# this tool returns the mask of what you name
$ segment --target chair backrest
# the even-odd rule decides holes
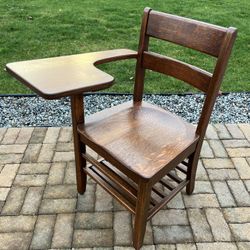
[[[144,84],[145,69],[149,69],[158,72],[171,76],[188,83],[206,93],[206,97],[200,118],[197,128],[197,132],[203,139],[215,101],[217,95],[218,95],[220,86],[227,64],[236,36],[237,31],[234,27],[226,28],[186,18],[159,12],[152,10],[149,8],[145,8],[142,21],[138,53],[138,58],[136,68],[136,75],[134,93],[134,102],[141,101],[142,99]],[[217,58],[216,64],[213,73],[208,72],[195,66],[164,56],[148,51],[149,41],[150,37],[161,39],[189,48],[193,49]]]

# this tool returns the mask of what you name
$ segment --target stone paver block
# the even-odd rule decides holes
[[[184,209],[185,207],[182,196],[182,194],[180,193],[177,195],[165,206],[164,207],[163,209],[169,208],[172,209],[170,208],[179,209]]]
[[[22,207],[21,213],[24,214],[37,214],[38,212],[42,197],[43,193],[43,187],[29,187],[29,188],[26,195],[23,206]]]
[[[189,226],[184,226],[175,225],[171,226],[155,226],[153,227],[154,235],[154,241],[156,244],[175,243],[183,243],[192,242],[193,240],[193,238],[191,230]]]
[[[196,176],[196,180],[198,181],[203,180],[201,181],[205,181],[209,180],[205,169],[201,161],[202,160],[199,160],[197,168]]]
[[[40,162],[48,162],[46,163],[52,162],[52,159],[54,155],[55,144],[43,144],[37,161]]]
[[[34,233],[31,244],[31,248],[34,249],[46,249],[50,248],[51,244],[51,240],[52,238],[53,232],[56,216],[54,215],[39,215],[37,219],[36,225],[35,228]]]
[[[72,142],[65,143],[59,142],[61,143],[57,143],[56,147],[56,151],[59,152],[63,152],[74,151],[74,146]]]
[[[87,212],[94,211],[95,203],[95,195],[96,185],[94,184],[87,184],[87,187],[85,193],[82,195],[78,194],[77,205],[77,211],[85,211]]]
[[[213,152],[211,148],[206,140],[204,140],[202,145],[201,152],[200,154],[201,158],[214,158],[214,156]]]
[[[250,242],[237,242],[238,250],[249,250],[250,248]]]
[[[206,208],[206,213],[207,219],[210,225],[215,241],[222,241],[220,242],[227,241],[231,241],[232,239],[231,233],[229,228],[223,216],[223,215],[219,209],[208,208],[207,210]]]
[[[210,180],[214,181],[217,180],[225,181],[224,180],[238,179],[239,177],[238,172],[234,169],[209,169],[207,170]]]
[[[229,180],[228,183],[229,187],[233,194],[235,200],[238,206],[250,206],[250,196],[245,187],[242,181],[240,180]]]
[[[64,183],[67,184],[76,184],[76,173],[75,162],[69,162],[68,161],[67,166],[65,170],[65,174]]]
[[[47,185],[45,189],[43,198],[50,199],[70,198],[75,198],[77,195],[77,190],[76,185],[52,185],[54,186]]]
[[[10,129],[9,127],[5,133],[3,138],[1,142],[1,144],[14,144],[20,131],[20,128],[12,128]]]
[[[59,135],[58,142],[71,142],[72,140],[73,133],[72,131],[72,127],[64,127],[62,128],[61,129]]]
[[[118,212],[114,213],[114,244],[117,245],[131,245],[132,243],[132,230],[131,221],[132,221],[130,212],[125,211],[120,211],[122,212]]]
[[[45,144],[50,143],[56,143],[59,135],[60,129],[59,127],[49,127],[47,130],[43,143]]]
[[[250,142],[246,140],[222,140],[222,142],[226,149],[227,148],[246,148],[250,146]]]
[[[223,146],[223,144],[219,141],[221,140],[210,140],[209,142],[210,146],[212,149],[214,153],[215,157],[226,157],[228,156],[226,151]]]
[[[22,161],[23,155],[21,154],[0,154],[0,160],[1,164],[13,164],[20,163]]]
[[[16,175],[19,165],[20,164],[6,164],[3,168],[1,172],[0,173],[0,187],[11,187],[12,184]]]
[[[22,207],[24,198],[26,193],[27,189],[26,187],[12,187],[10,191],[8,196],[1,213],[3,216],[3,214],[8,215],[15,215],[19,213]]]
[[[206,138],[209,139],[219,139],[217,132],[213,125],[209,124],[206,131]]]
[[[244,180],[245,185],[248,191],[249,193],[250,191],[250,180]]]
[[[237,242],[238,241],[250,241],[250,223],[246,223],[242,224],[230,224],[230,227],[234,236]]]
[[[248,207],[238,207],[236,208],[226,208],[223,210],[225,217],[226,221],[230,223],[250,223],[250,208]]]
[[[53,185],[62,184],[63,182],[65,169],[66,167],[66,163],[60,162],[56,163],[51,164],[51,166],[49,174],[47,181],[48,186],[49,185]]]
[[[238,125],[245,136],[250,142],[250,128],[249,124],[238,124]]]
[[[228,250],[237,250],[237,245],[236,247],[235,243],[227,243],[216,242],[212,243],[197,243],[197,249],[200,250],[225,250],[223,249]]]
[[[227,158],[216,158],[214,159],[203,159],[203,163],[206,169],[222,169],[220,168],[225,169],[230,168],[230,169],[234,168],[234,166],[231,160]]]
[[[47,128],[35,127],[30,140],[30,143],[33,144],[43,143],[45,135],[47,131]]]
[[[71,246],[73,235],[73,226],[75,215],[73,214],[58,214],[56,220],[52,242],[52,248],[70,248]]]
[[[238,124],[225,124],[225,125],[232,136],[233,138],[238,139],[244,139],[245,137],[244,135],[237,125]]]
[[[219,124],[214,124],[214,126],[220,139],[228,139],[232,138],[228,130],[227,131],[227,127],[223,124],[221,124],[217,123]]]
[[[10,190],[10,188],[0,188],[0,201],[5,201]]]
[[[96,197],[95,210],[98,211],[111,211],[113,207],[113,204],[111,195],[108,194],[101,186],[97,185],[96,192]]]
[[[13,233],[0,233],[0,249],[5,250],[24,249],[28,249],[32,235],[32,233],[31,232],[25,233],[27,232],[15,232]]]
[[[55,152],[53,159],[54,162],[69,161],[74,161],[74,152],[72,151],[68,151],[70,152]]]
[[[250,157],[250,147],[246,148],[226,148],[227,151],[229,156],[232,157]]]
[[[97,228],[99,229],[112,228],[113,224],[113,214],[110,212],[96,212],[94,213],[77,213],[76,215],[75,224],[75,228],[78,229],[93,229]]]
[[[213,181],[213,186],[219,202],[221,207],[232,207],[236,206],[236,204],[232,195],[226,182],[217,181]]]
[[[75,212],[76,200],[77,199],[43,199],[40,208],[39,213],[44,214],[63,213],[70,213]]]
[[[177,250],[197,250],[196,245],[194,244],[188,243],[186,244],[177,244],[176,247]]]
[[[19,170],[18,169],[18,174],[22,174],[26,175],[33,174],[47,174],[49,173],[50,165],[49,163],[21,163]]]
[[[208,242],[213,241],[213,237],[211,232],[210,227],[208,223],[206,218],[205,213],[202,209],[189,209],[188,212],[188,214],[191,226],[194,236],[195,243],[196,242]]]
[[[15,179],[14,184],[14,185],[21,186],[42,186],[46,184],[46,182],[48,175],[42,174],[37,174],[39,175],[34,174],[30,175],[20,175],[18,174]]]
[[[76,230],[74,231],[73,242],[73,247],[75,248],[84,247],[112,247],[113,245],[113,230],[111,229],[96,229],[94,230]]]
[[[15,142],[17,144],[28,144],[29,141],[33,132],[34,128],[30,127],[25,127],[21,128],[21,129]]]
[[[219,205],[215,195],[213,194],[195,194],[191,196],[185,195],[184,196],[184,201],[187,208],[194,208],[211,207],[219,207]]]
[[[232,160],[242,180],[243,179],[250,179],[250,167],[247,162],[245,158],[232,158]]]
[[[36,162],[41,148],[41,144],[30,144],[28,145],[23,158],[22,161],[23,163],[27,163]]]
[[[3,138],[7,130],[7,128],[0,128],[0,143]]]
[[[24,152],[26,149],[27,145],[21,145],[11,144],[9,145],[0,145],[0,154],[20,154],[24,153]]]
[[[7,232],[15,232],[20,231],[24,232],[28,231],[32,231],[34,227],[36,221],[36,217],[34,216],[1,216],[0,219],[0,233]]]
[[[209,181],[196,181],[195,186],[195,188],[193,194],[201,193],[205,194],[206,193],[214,193],[214,192],[211,185]]]
[[[186,225],[190,224],[188,222],[187,215],[185,210],[178,209],[170,209],[168,210],[160,210],[152,219],[152,224],[155,225]]]

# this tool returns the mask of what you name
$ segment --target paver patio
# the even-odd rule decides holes
[[[121,250],[126,249],[132,249],[132,216],[108,194],[99,186],[89,179],[86,193],[82,195],[77,195],[76,186],[71,128],[40,128],[0,128],[0,249],[61,249],[100,248]],[[149,221],[144,242],[144,249],[188,249],[208,250],[213,249],[241,249],[250,249],[250,124],[217,124],[209,126],[203,146],[197,176],[196,188],[193,195],[187,196],[184,191],[178,195],[162,210]]]

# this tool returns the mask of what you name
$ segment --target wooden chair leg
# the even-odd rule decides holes
[[[134,223],[133,242],[134,248],[137,250],[141,248],[143,241],[146,229],[148,211],[149,207],[151,191],[151,187],[146,183],[140,183],[138,186],[138,190],[136,208],[135,219]]]
[[[73,131],[74,145],[75,161],[76,167],[76,171],[77,187],[78,193],[82,194],[85,192],[86,188],[87,180],[87,176],[85,172],[83,170],[86,166],[86,161],[81,155],[81,153],[85,153],[86,150],[86,146],[82,143],[81,143],[79,135],[77,131],[77,125],[81,123],[84,123],[84,117],[83,100],[83,96],[81,95],[76,95],[71,97],[71,103],[72,121]]]

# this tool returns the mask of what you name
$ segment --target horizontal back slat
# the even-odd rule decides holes
[[[218,57],[222,41],[226,33],[226,29],[218,26],[208,24],[190,19],[176,16],[168,14],[157,12],[152,10],[149,15],[147,30],[146,34],[150,36],[158,38],[172,42],[180,45],[200,51],[213,56]]]
[[[212,74],[206,71],[192,65],[167,57],[154,53],[145,51],[143,54],[143,66],[144,68],[159,72],[159,73],[163,73],[176,78],[180,80],[184,81],[204,92],[207,92],[212,75]]]

